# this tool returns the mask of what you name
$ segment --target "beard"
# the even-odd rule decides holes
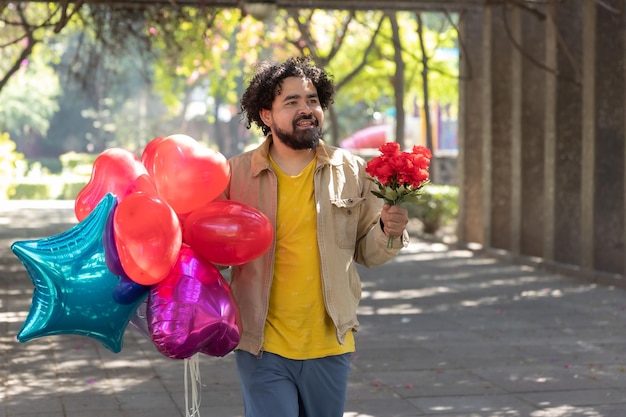
[[[313,116],[301,117],[294,120],[292,124],[292,134],[282,130],[277,127],[274,128],[274,135],[290,148],[294,150],[301,150],[314,149],[318,146],[319,142],[322,137],[322,131],[316,119]],[[301,120],[305,120],[308,119],[316,120],[315,128],[308,129],[301,131],[297,129],[297,123]]]

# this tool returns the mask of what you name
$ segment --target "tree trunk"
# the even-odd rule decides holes
[[[394,97],[396,112],[396,119],[395,134],[396,140],[399,144],[401,149],[405,149],[405,113],[404,109],[405,91],[405,64],[402,55],[402,47],[397,19],[395,13],[391,12],[388,15],[392,29],[392,36],[394,48],[394,53],[395,73],[393,77]]]
[[[429,149],[433,150],[432,135],[432,128],[430,115],[429,96],[429,89],[428,74],[429,70],[428,61],[428,56],[427,56],[423,38],[423,25],[420,13],[416,13],[417,25],[417,32],[422,55],[422,79],[424,103],[423,102],[426,136],[425,146]]]

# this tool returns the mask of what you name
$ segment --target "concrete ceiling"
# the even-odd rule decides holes
[[[155,0],[83,0],[82,3],[91,4],[101,4],[118,5],[122,7],[144,7],[157,5],[170,6],[188,6],[209,7],[242,8],[248,5],[258,5],[262,4],[284,9],[335,9],[358,10],[455,10],[484,6],[493,0],[378,0]],[[67,2],[67,0],[60,0],[56,2]],[[76,0],[68,2],[79,3]]]

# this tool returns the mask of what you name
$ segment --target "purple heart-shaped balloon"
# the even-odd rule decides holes
[[[228,283],[214,265],[200,259],[188,245],[182,245],[177,262],[165,279],[151,287],[147,305],[147,320],[153,342],[160,353],[174,359],[186,359],[199,352],[215,356],[223,356],[232,351],[238,344],[240,335],[239,312]]]
[[[114,200],[113,206],[106,220],[104,229],[102,235],[102,240],[104,251],[106,264],[110,272],[118,276],[122,276],[126,275],[123,269],[120,261],[118,252],[115,245],[115,241],[113,221],[115,212],[119,201]]]

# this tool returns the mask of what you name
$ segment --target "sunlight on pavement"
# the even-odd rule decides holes
[[[418,289],[410,289],[395,291],[386,291],[380,290],[369,292],[371,291],[362,291],[362,299],[370,298],[376,300],[396,299],[407,300],[429,297],[447,293],[455,293],[456,291],[447,287],[439,286],[437,287],[433,287]]]
[[[74,209],[74,200],[7,200],[0,203],[0,212],[5,211],[9,211],[23,209]]]
[[[13,312],[3,312],[1,313],[0,314],[0,322],[5,323],[10,323],[23,322],[27,316],[27,312],[21,312],[17,313]]]
[[[563,406],[537,411],[532,413],[530,417],[602,417],[604,414],[592,408],[586,407],[576,407],[568,405],[563,405]]]

